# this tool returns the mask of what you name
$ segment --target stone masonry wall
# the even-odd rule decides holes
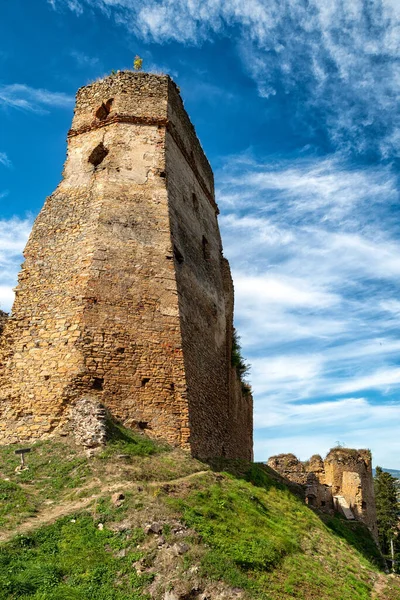
[[[289,480],[300,484],[304,486],[306,502],[324,510],[332,510],[334,506],[333,501],[334,496],[343,496],[356,518],[366,524],[375,538],[377,540],[377,524],[370,450],[356,450],[345,448],[334,448],[328,454],[324,462],[319,455],[313,456],[309,461],[301,462],[292,454],[283,454],[271,457],[267,464]]]
[[[325,479],[328,484],[332,486],[332,495],[342,495],[348,503],[357,519],[363,521],[370,529],[377,539],[377,522],[372,470],[372,458],[369,450],[355,450],[344,448],[335,448],[329,452],[324,462],[325,468]]]
[[[146,429],[149,434],[189,449],[198,457],[224,455],[250,458],[252,450],[252,401],[233,390],[230,351],[233,310],[233,289],[226,285],[227,262],[223,259],[211,170],[173,82],[167,77],[125,71],[79,90],[68,146],[68,155],[64,170],[64,178],[37,218],[25,251],[25,262],[20,275],[12,316],[5,330],[0,373],[0,442],[5,443],[41,437],[66,429],[70,407],[88,394],[106,406],[113,416],[128,426]]]
[[[8,314],[1,310],[0,311],[0,336],[2,335],[4,328],[8,320]]]
[[[188,389],[189,418],[191,430],[191,443],[195,452],[211,456],[237,456],[239,447],[244,458],[251,458],[251,441],[248,437],[245,444],[241,438],[243,431],[252,432],[252,423],[248,423],[245,401],[230,385],[233,311],[233,287],[226,282],[228,265],[222,254],[222,246],[217,219],[218,210],[214,198],[213,175],[186,115],[180,98],[171,82],[168,107],[167,158],[166,167],[168,188],[170,196],[170,213],[171,231],[175,254],[179,257],[176,263],[176,274],[179,296],[183,352]],[[236,421],[234,429],[229,428],[235,411],[240,411],[240,418]],[[178,160],[183,151],[186,161]]]

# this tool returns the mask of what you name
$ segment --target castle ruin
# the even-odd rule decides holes
[[[312,456],[309,461],[301,462],[294,454],[282,454],[270,457],[267,462],[268,466],[290,481],[303,486],[306,504],[328,512],[340,512],[349,520],[355,519],[364,523],[370,530],[373,536],[377,541],[377,521],[374,491],[371,454],[369,450],[360,450],[338,447],[330,450],[324,461],[319,455]]]
[[[191,451],[194,456],[203,458],[218,456],[252,459],[252,397],[244,391],[231,359],[233,328],[233,288],[229,265],[222,252],[212,171],[183,105],[177,87],[169,77],[144,73],[120,72],[78,90],[72,127],[68,134],[68,152],[61,183],[48,199],[36,220],[25,251],[12,313],[1,337],[0,375],[0,442],[4,444],[42,438],[67,431],[72,409],[87,394],[96,399],[127,427],[137,427],[156,437]]]

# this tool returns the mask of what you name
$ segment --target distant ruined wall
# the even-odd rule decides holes
[[[325,480],[332,488],[333,495],[342,495],[346,500],[350,506],[356,518],[366,524],[370,529],[376,538],[377,536],[377,521],[372,469],[372,458],[369,450],[355,450],[344,448],[335,448],[330,451],[324,461],[325,467]]]
[[[319,455],[314,455],[309,461],[301,462],[292,454],[282,454],[269,458],[267,464],[290,481],[304,485],[306,503],[323,510],[332,511],[335,507],[334,498],[341,495],[349,506],[355,518],[365,523],[369,528],[375,539],[377,539],[377,524],[371,460],[371,454],[369,450],[356,450],[345,448],[334,448],[328,454],[324,462]]]
[[[26,246],[13,311],[4,335],[6,342],[0,363],[6,365],[0,373],[0,443],[6,443],[39,438],[67,430],[72,407],[88,394],[106,406],[110,413],[129,427],[145,428],[150,435],[191,450],[194,455],[252,458],[252,399],[238,392],[238,380],[231,367],[233,292],[228,263],[223,257],[214,196],[213,175],[175,85],[168,76],[123,72],[78,90],[73,124],[68,137],[68,154],[61,183],[45,203]]]

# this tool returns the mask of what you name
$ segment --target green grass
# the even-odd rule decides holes
[[[73,488],[83,484],[90,474],[87,458],[72,448],[59,442],[44,441],[32,444],[30,453],[26,455],[27,469],[16,473],[16,468],[20,463],[19,457],[15,455],[15,450],[20,446],[12,446],[0,447],[0,476],[11,478],[16,482],[30,487],[48,498],[56,497],[59,491],[69,488]]]
[[[13,527],[38,510],[45,501],[55,502],[65,493],[85,484],[92,474],[86,457],[77,453],[74,449],[61,443],[48,441],[32,444],[31,451],[26,457],[27,470],[20,471],[16,470],[20,462],[20,457],[14,454],[18,446],[12,446],[0,447],[0,501],[0,528]]]
[[[33,498],[18,485],[9,481],[0,480],[0,527],[5,526],[11,519],[11,515],[18,516],[20,521],[36,512],[36,504]]]
[[[126,455],[128,457],[149,456],[167,451],[169,447],[153,440],[144,435],[142,435],[127,429],[120,425],[112,422],[108,423],[109,440],[105,449],[100,456],[105,459],[109,458],[118,454]]]
[[[28,536],[20,536],[0,549],[0,598],[27,600],[87,600],[92,597],[98,600],[143,600],[149,597],[144,593],[144,589],[152,579],[151,575],[137,575],[131,564],[140,559],[142,555],[135,547],[143,538],[143,530],[137,530],[117,534],[105,529],[100,531],[91,516],[86,514],[61,519],[52,525],[38,530]]]
[[[181,511],[186,524],[197,532],[208,549],[202,560],[202,571],[204,576],[217,580],[224,580],[232,586],[246,589],[254,598],[277,599],[301,598],[305,600],[323,599],[338,600],[365,600],[370,598],[372,588],[370,574],[379,555],[369,533],[365,528],[345,535],[347,523],[338,519],[332,519],[327,527],[318,515],[311,510],[298,498],[280,484],[269,478],[267,473],[260,467],[253,465],[244,479],[238,479],[231,475],[208,487],[204,481],[202,487],[181,498],[168,500]],[[257,485],[245,481],[246,478],[256,481]]]
[[[14,471],[19,459],[14,454],[14,447],[0,448],[0,526],[3,530],[16,525],[38,511],[46,511],[46,500],[54,505],[71,497],[80,498],[87,487],[99,494],[103,484],[112,481],[126,495],[122,506],[114,506],[107,491],[90,503],[90,511],[64,517],[52,524],[14,539],[0,547],[0,600],[47,600],[143,600],[150,597],[160,600],[166,591],[183,582],[189,591],[192,580],[201,582],[202,589],[217,582],[244,590],[244,599],[277,600],[370,600],[374,580],[381,565],[379,553],[367,529],[361,524],[312,511],[297,494],[298,486],[288,488],[279,476],[265,466],[237,461],[216,461],[212,470],[182,451],[169,449],[143,436],[117,427],[107,448],[96,456],[89,458],[66,444],[52,441],[35,444],[27,458],[29,470],[19,473]],[[144,536],[144,525],[153,521],[162,522],[165,543],[171,546],[184,539],[191,549],[165,563],[155,535]],[[400,600],[400,583],[390,579],[385,600]],[[178,523],[184,524],[184,538],[174,532]],[[141,575],[134,566],[139,561],[147,567]],[[148,588],[155,576],[151,597]],[[129,525],[119,532],[119,523]]]

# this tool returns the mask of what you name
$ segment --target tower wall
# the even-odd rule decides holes
[[[202,150],[176,88],[168,77],[126,72],[80,89],[68,142],[68,154],[62,181],[53,195],[48,198],[34,226],[25,251],[25,262],[20,275],[12,317],[6,328],[4,358],[6,367],[0,377],[1,442],[5,443],[44,436],[66,429],[72,405],[87,393],[99,398],[124,425],[145,428],[150,434],[186,448],[201,457],[221,455],[251,457],[251,401],[233,392],[230,359],[234,292],[227,282],[227,264],[222,254],[211,168]],[[229,422],[230,412],[236,413],[235,427]]]
[[[344,448],[335,448],[330,451],[327,456],[324,463],[325,467],[325,482],[331,486],[333,495],[342,495],[349,505],[357,519],[363,521],[370,529],[377,540],[377,521],[372,469],[372,458],[369,450],[355,450]]]

